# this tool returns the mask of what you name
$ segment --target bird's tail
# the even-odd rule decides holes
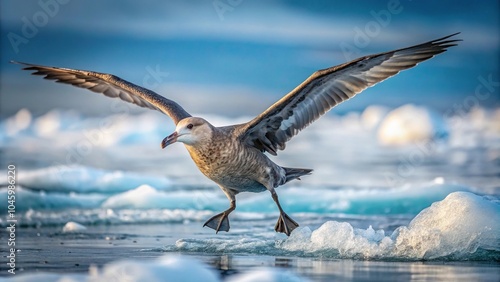
[[[305,175],[309,175],[314,170],[310,169],[294,168],[289,168],[283,167],[286,173],[286,179],[285,183],[286,183],[292,180],[296,179],[300,180],[300,177]]]

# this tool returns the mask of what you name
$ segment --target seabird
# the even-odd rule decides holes
[[[90,71],[45,66],[11,61],[15,63],[25,65],[24,70],[34,71],[33,75],[40,75],[47,79],[83,88],[147,108],[159,111],[169,116],[176,125],[175,131],[161,142],[162,149],[176,142],[182,142],[200,171],[220,187],[230,201],[230,208],[210,218],[204,225],[217,231],[229,231],[230,227],[228,216],[236,207],[236,195],[241,192],[256,192],[269,191],[279,210],[280,214],[274,230],[289,235],[299,225],[282,210],[275,188],[279,186],[311,173],[312,169],[293,168],[283,167],[274,163],[265,153],[277,155],[278,150],[285,150],[285,143],[307,126],[333,107],[351,98],[365,89],[437,55],[458,44],[459,39],[451,39],[456,33],[451,35],[410,47],[362,57],[340,65],[317,71],[294,89],[262,113],[247,123],[221,127],[215,127],[202,117],[193,117],[177,103],[150,90],[133,84],[114,75]]]

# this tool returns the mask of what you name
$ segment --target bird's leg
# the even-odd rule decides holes
[[[296,227],[300,226],[284,212],[279,202],[277,194],[274,190],[274,189],[271,191],[273,200],[275,201],[278,207],[280,212],[280,216],[275,226],[275,231],[278,232],[285,233],[289,237],[291,233]]]
[[[206,226],[215,230],[216,234],[220,231],[224,231],[228,232],[230,228],[228,216],[236,208],[235,199],[230,200],[230,206],[227,210],[212,217],[208,220],[207,220],[203,226],[204,227]]]

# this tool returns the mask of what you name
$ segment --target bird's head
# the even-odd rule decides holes
[[[170,135],[163,139],[161,146],[163,148],[167,147],[167,146],[176,142],[181,142],[187,145],[194,146],[200,142],[211,138],[212,131],[212,127],[210,123],[203,119],[198,117],[189,117],[180,121],[176,126],[176,130]]]

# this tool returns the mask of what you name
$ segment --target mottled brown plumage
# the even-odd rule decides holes
[[[212,217],[204,225],[218,231],[229,231],[228,215],[236,208],[236,195],[241,192],[260,192],[269,190],[281,213],[274,229],[288,235],[299,225],[282,210],[275,188],[309,173],[313,170],[281,167],[269,159],[264,152],[276,155],[278,150],[283,150],[287,141],[334,106],[351,98],[365,89],[419,63],[445,51],[450,47],[455,46],[459,40],[449,39],[452,35],[410,47],[383,53],[366,56],[344,64],[315,72],[301,84],[261,114],[247,123],[223,127],[215,127],[202,118],[192,117],[178,104],[151,91],[135,85],[113,75],[88,71],[51,67],[21,63],[27,65],[26,70],[33,70],[35,75],[41,75],[49,79],[83,88],[112,97],[116,97],[139,106],[161,111],[171,117],[176,125],[176,130],[162,141],[162,149],[175,142],[184,143],[191,157],[203,174],[218,184],[230,201],[230,206],[227,210]]]

